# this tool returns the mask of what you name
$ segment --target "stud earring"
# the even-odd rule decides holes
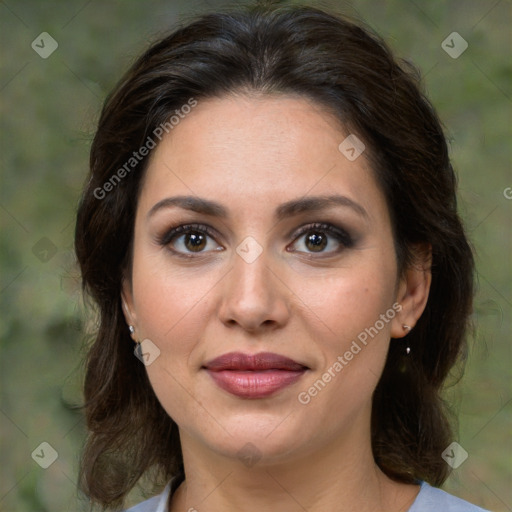
[[[135,330],[133,326],[131,325],[129,325],[129,330],[130,334],[134,334]]]

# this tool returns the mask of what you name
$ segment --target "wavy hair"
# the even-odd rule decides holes
[[[189,101],[241,93],[299,95],[330,110],[345,128],[365,142],[374,175],[386,199],[390,213],[399,271],[403,272],[414,261],[414,246],[425,243],[432,245],[432,280],[427,307],[409,337],[415,352],[406,358],[402,342],[391,343],[383,372],[374,394],[371,431],[374,458],[382,471],[394,480],[411,483],[421,479],[439,486],[449,474],[441,453],[452,440],[448,413],[442,397],[443,385],[453,366],[464,356],[473,296],[474,258],[456,209],[456,180],[440,120],[421,89],[418,71],[411,65],[396,59],[385,43],[367,27],[339,15],[310,6],[253,7],[201,15],[149,47],[134,63],[105,101],[90,152],[90,174],[77,213],[75,247],[85,290],[99,308],[99,328],[88,351],[84,389],[84,406],[89,434],[81,456],[80,486],[90,499],[106,508],[117,508],[141,477],[151,471],[162,483],[177,475],[184,478],[178,428],[156,399],[143,365],[136,359],[122,311],[121,284],[124,273],[129,271],[137,200],[148,157],[144,158],[105,195],[98,192],[169,117]]]

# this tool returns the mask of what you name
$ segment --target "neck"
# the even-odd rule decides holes
[[[333,443],[319,447],[313,446],[299,457],[277,461],[269,461],[264,457],[249,468],[239,460],[223,456],[208,450],[184,433],[180,434],[182,444],[186,479],[177,490],[172,502],[171,512],[185,510],[207,512],[218,510],[256,512],[263,510],[278,510],[282,512],[295,512],[299,511],[318,512],[328,510],[339,512],[351,512],[355,510],[362,512],[404,512],[408,510],[419,490],[418,486],[402,484],[390,480],[376,465],[371,450],[369,432],[355,432],[345,435],[338,435]]]

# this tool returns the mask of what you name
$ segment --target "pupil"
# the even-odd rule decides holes
[[[325,247],[327,243],[326,237],[320,234],[321,235],[315,234],[310,234],[307,238],[306,245],[307,245],[309,249],[313,250],[314,252],[318,252],[324,248],[326,248]],[[307,244],[311,244],[311,248],[309,245]]]
[[[197,251],[203,248],[204,248],[205,238],[202,234],[189,234],[187,237],[187,244],[186,244],[188,248],[194,251]]]

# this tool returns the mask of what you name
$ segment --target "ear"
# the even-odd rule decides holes
[[[410,331],[402,327],[405,325],[413,328],[423,312],[426,306],[429,294],[432,276],[431,272],[432,258],[432,248],[430,244],[423,244],[416,246],[414,252],[414,261],[412,265],[404,271],[398,285],[396,300],[402,307],[399,314],[393,319],[391,329],[391,338],[403,338]]]
[[[121,295],[122,308],[126,323],[134,327],[135,332],[130,334],[133,340],[136,341],[136,334],[137,330],[136,319],[131,282],[127,279],[123,277]]]

